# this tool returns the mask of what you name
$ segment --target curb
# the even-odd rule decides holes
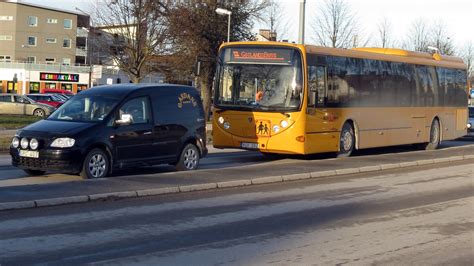
[[[385,164],[373,166],[369,166],[307,173],[302,173],[278,176],[261,177],[257,178],[227,181],[214,183],[208,183],[151,189],[94,194],[85,196],[76,196],[55,198],[25,201],[0,203],[0,211],[24,209],[63,205],[70,204],[118,199],[143,197],[199,191],[256,185],[308,179],[336,176],[360,173],[366,173],[386,170],[406,168],[416,166],[421,166],[474,159],[474,155],[465,155],[463,156],[455,156],[443,158],[413,161],[415,162],[406,162],[395,164]]]

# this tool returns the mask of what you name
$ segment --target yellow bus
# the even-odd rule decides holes
[[[217,148],[237,148],[255,150],[265,153],[296,154],[308,154],[328,152],[336,152],[339,157],[349,156],[355,149],[360,149],[407,144],[416,144],[427,149],[436,149],[441,141],[454,139],[467,134],[467,87],[466,66],[460,58],[394,49],[369,48],[341,49],[276,42],[236,42],[222,45],[219,54],[213,94],[213,145]]]

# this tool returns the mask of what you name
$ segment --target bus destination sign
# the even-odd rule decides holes
[[[79,74],[72,74],[54,73],[50,73],[40,72],[40,80],[49,81],[57,81],[74,82],[78,82],[79,80]]]
[[[237,48],[228,48],[225,54],[225,61],[231,63],[262,63],[285,64],[291,64],[292,58],[292,50],[288,49],[275,49],[249,48],[239,47]]]

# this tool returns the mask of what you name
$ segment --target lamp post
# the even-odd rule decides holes
[[[23,95],[26,94],[26,80],[28,80],[28,88],[29,87],[31,87],[31,77],[30,79],[31,71],[30,73],[31,67],[31,62],[29,57],[29,53],[27,51],[26,62],[28,65],[28,79],[26,77],[26,72],[25,74],[25,78],[22,84],[22,93]],[[27,45],[21,45],[22,48],[31,48]],[[28,90],[29,92],[29,89]]]
[[[226,9],[221,8],[217,8],[215,11],[217,14],[222,15],[228,15],[228,25],[227,38],[227,42],[230,42],[230,24],[231,16],[232,12]]]

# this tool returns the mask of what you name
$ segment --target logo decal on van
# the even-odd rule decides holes
[[[179,97],[178,98],[178,108],[182,108],[183,106],[183,104],[186,104],[191,103],[195,108],[197,105],[197,103],[195,99],[190,94],[186,93],[181,93]]]

